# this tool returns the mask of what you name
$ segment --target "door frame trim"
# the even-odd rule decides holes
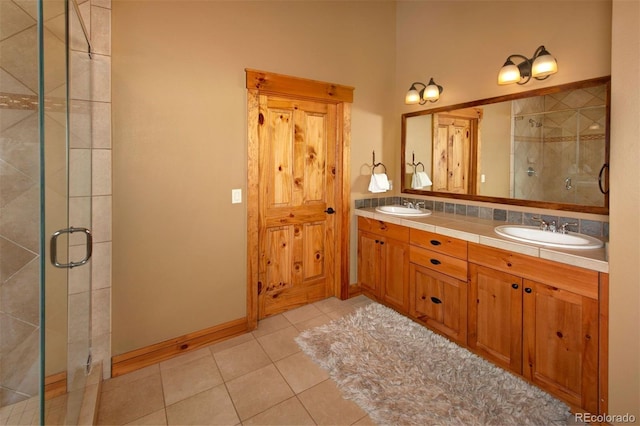
[[[250,69],[245,69],[247,94],[247,258],[247,324],[248,330],[256,329],[258,321],[258,311],[259,203],[259,139],[258,135],[259,99],[260,95],[280,95],[335,104],[337,108],[336,163],[337,167],[335,178],[337,182],[335,208],[338,213],[335,232],[336,249],[340,255],[335,257],[334,274],[335,280],[332,295],[346,300],[349,290],[350,189],[350,175],[351,109],[354,88],[347,86]]]

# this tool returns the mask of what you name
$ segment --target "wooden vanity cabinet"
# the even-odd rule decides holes
[[[409,315],[419,322],[461,344],[466,346],[467,338],[467,245],[465,241],[411,228],[410,233],[410,244]]]
[[[369,296],[394,308],[404,314],[408,314],[409,298],[409,228],[385,222],[359,217],[358,222],[358,281],[363,292]]]
[[[599,277],[598,272],[470,243],[469,248],[469,289],[468,346],[488,359],[523,376],[532,382],[574,406],[592,413],[598,413],[599,315]]]

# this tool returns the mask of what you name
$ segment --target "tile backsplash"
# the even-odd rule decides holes
[[[495,208],[439,201],[409,198],[409,197],[392,196],[377,198],[367,198],[355,200],[355,209],[362,208],[376,207],[384,205],[401,205],[407,202],[425,202],[425,208],[435,212],[441,212],[464,216],[474,217],[510,223],[535,226],[539,224],[532,218],[539,217],[540,213],[534,213],[508,210],[503,208]],[[592,236],[609,239],[609,223],[594,220],[580,219],[566,215],[557,215],[541,214],[542,218],[548,222],[554,221],[559,224],[568,223],[575,224],[567,227],[570,231],[577,232]]]

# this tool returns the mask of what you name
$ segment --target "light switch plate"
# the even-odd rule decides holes
[[[240,189],[232,189],[232,204],[242,203],[242,190]]]

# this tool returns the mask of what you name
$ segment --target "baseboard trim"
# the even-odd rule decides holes
[[[44,384],[44,396],[45,400],[49,400],[67,393],[67,375],[66,370],[58,373],[45,377]]]
[[[236,320],[191,333],[112,357],[111,362],[111,377],[116,377],[148,366],[174,357],[187,352],[245,333],[249,330],[248,325],[247,318],[242,318]]]

